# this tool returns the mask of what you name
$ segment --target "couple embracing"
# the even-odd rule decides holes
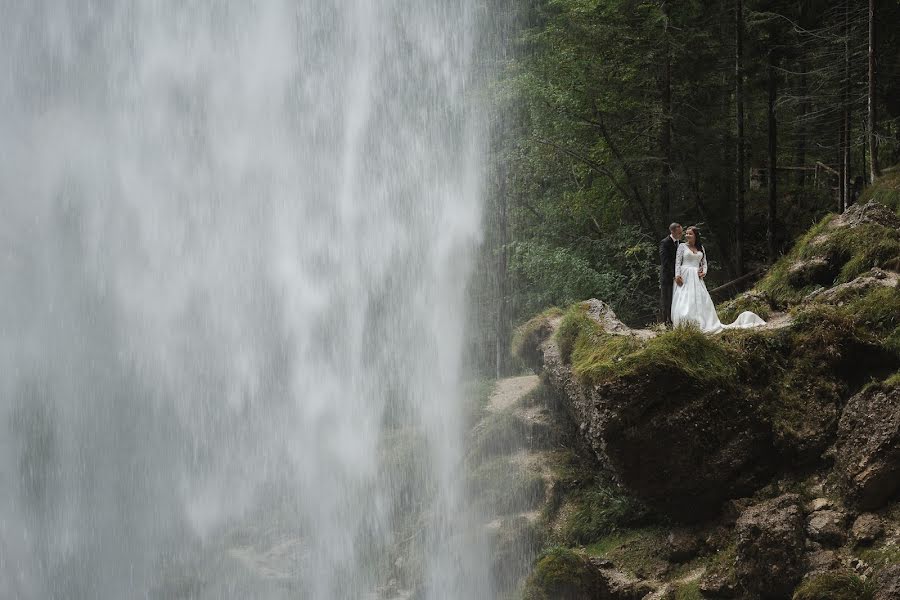
[[[679,223],[672,223],[669,228],[670,234],[660,242],[660,277],[661,295],[660,304],[661,320],[668,325],[677,326],[691,322],[707,333],[718,333],[724,329],[753,327],[764,325],[765,321],[753,312],[748,311],[742,312],[734,323],[724,325],[720,322],[713,302],[705,285],[704,280],[708,271],[708,263],[699,230],[693,226],[684,231]]]

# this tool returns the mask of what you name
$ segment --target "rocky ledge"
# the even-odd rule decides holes
[[[629,497],[649,508],[658,523],[674,523],[693,542],[692,560],[698,560],[698,575],[691,588],[698,598],[879,598],[897,587],[900,529],[900,304],[900,218],[890,209],[870,202],[818,223],[755,289],[722,307],[723,318],[747,308],[765,315],[774,326],[708,336],[690,328],[634,330],[621,323],[609,306],[595,299],[539,315],[520,328],[513,349],[542,379],[576,424],[595,461],[595,469],[608,473]],[[591,552],[572,547],[565,559],[599,578],[614,565],[591,568]],[[633,595],[565,596],[569,597],[665,597],[666,585],[640,596],[641,578],[629,586]],[[560,563],[561,550],[547,564]]]

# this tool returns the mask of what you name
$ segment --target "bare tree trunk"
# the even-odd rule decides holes
[[[660,195],[661,213],[664,217],[665,225],[669,224],[673,219],[671,198],[671,187],[670,183],[672,158],[671,135],[671,64],[669,30],[669,4],[664,0],[661,4],[664,26],[663,40],[664,46],[664,60],[663,75],[661,84],[662,118],[660,142],[663,159],[661,167]]]
[[[802,55],[799,59],[800,81],[800,91],[801,99],[799,104],[800,116],[800,125],[798,133],[799,138],[797,144],[797,166],[805,166],[806,160],[807,126],[806,120],[809,112],[807,71],[808,67],[806,59]],[[799,187],[804,188],[806,181],[806,171],[802,169],[797,171],[797,183]]]
[[[735,21],[736,25],[735,40],[735,77],[736,123],[736,166],[735,170],[736,184],[736,200],[735,207],[736,211],[735,232],[735,271],[737,276],[744,275],[744,254],[743,250],[745,213],[744,198],[745,189],[744,184],[744,108],[743,85],[743,33],[744,25],[742,0],[735,0]]]
[[[844,57],[844,85],[842,118],[843,138],[843,152],[842,161],[843,165],[841,187],[841,200],[840,213],[848,207],[850,199],[851,144],[850,137],[850,105],[851,91],[850,68],[850,1],[845,2]]]
[[[876,93],[877,74],[876,67],[876,30],[875,26],[876,12],[876,0],[869,0],[869,13],[868,17],[869,33],[868,64],[868,116],[867,143],[870,159],[870,181],[874,182],[880,175],[880,170],[878,160],[876,136],[877,116]]]
[[[767,67],[768,93],[768,203],[767,228],[767,243],[769,264],[774,263],[777,257],[776,226],[777,214],[777,127],[775,108],[777,86],[775,68],[775,57],[773,52],[769,50]]]

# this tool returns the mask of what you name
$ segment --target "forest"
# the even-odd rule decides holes
[[[541,310],[593,297],[608,302],[625,323],[644,326],[657,320],[658,273],[657,246],[671,221],[700,226],[711,262],[710,289],[735,280],[748,282],[790,248],[796,237],[828,212],[840,212],[857,201],[864,189],[900,162],[900,4],[897,0],[841,1],[804,0],[652,1],[619,0],[497,0],[484,9],[500,15],[505,36],[497,63],[486,66],[496,74],[487,88],[491,143],[488,161],[484,237],[469,295],[472,310],[469,361],[474,371],[499,377],[522,367],[508,352],[513,329]]]

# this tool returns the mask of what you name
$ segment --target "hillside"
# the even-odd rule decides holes
[[[587,495],[577,486],[544,508],[541,524],[551,531],[526,588],[526,598],[799,598],[900,598],[900,327],[900,217],[894,207],[872,202],[853,206],[840,216],[830,215],[814,226],[754,289],[719,308],[723,321],[748,308],[771,321],[765,328],[708,336],[687,327],[673,330],[630,330],[603,301],[593,300],[545,312],[519,328],[513,350],[542,378],[546,396],[574,423],[595,488]],[[554,535],[570,525],[572,513],[597,526],[580,528],[577,535]],[[868,195],[886,199],[895,180],[889,176]]]

